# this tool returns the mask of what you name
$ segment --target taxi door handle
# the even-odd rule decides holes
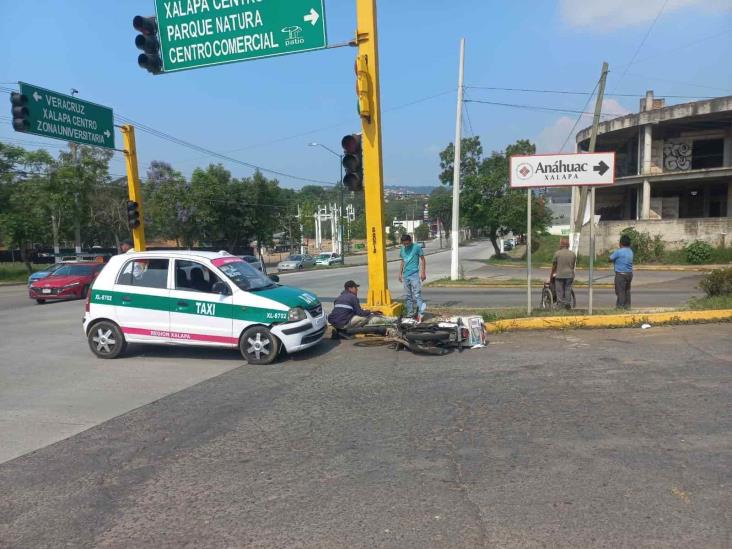
[[[131,301],[131,297],[126,295],[124,296],[121,297],[122,302],[126,303]]]
[[[188,302],[184,301],[178,301],[177,304],[179,308],[184,308],[188,307]]]

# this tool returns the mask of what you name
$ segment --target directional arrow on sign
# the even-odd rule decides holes
[[[597,165],[593,167],[593,171],[599,172],[600,177],[601,176],[605,174],[609,168],[609,166],[603,161],[599,161],[601,162]]]
[[[111,134],[109,130],[105,130],[104,134],[107,139],[109,139],[111,135]]]
[[[317,11],[313,8],[311,8],[310,13],[304,16],[304,21],[307,22],[311,22],[312,25],[315,26],[320,17],[320,16]]]
[[[34,91],[33,96],[33,97],[36,102],[40,101],[43,97],[44,96],[40,95],[37,91]]]

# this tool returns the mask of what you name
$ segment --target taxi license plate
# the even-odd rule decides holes
[[[42,293],[45,294],[49,294],[51,293],[51,289],[49,288],[44,288],[46,289],[42,289]]]

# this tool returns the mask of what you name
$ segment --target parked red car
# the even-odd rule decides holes
[[[101,263],[89,262],[79,262],[65,265],[57,270],[47,277],[33,282],[29,289],[29,297],[41,304],[48,300],[67,299],[85,299],[93,281],[105,265]]]

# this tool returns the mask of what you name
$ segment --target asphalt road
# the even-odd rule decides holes
[[[702,274],[668,271],[637,271],[634,277],[633,304],[637,307],[648,308],[682,306],[691,298],[702,294],[696,286]],[[423,295],[429,306],[508,307],[524,307],[527,300],[525,287],[509,288],[438,288],[424,287]],[[346,280],[353,279],[365,290],[369,284],[366,265],[334,269],[281,274],[281,283],[309,289],[327,303],[331,303],[340,293]],[[490,242],[476,242],[460,248],[460,264],[465,277],[493,278],[498,281],[502,279],[525,279],[527,272],[523,269],[505,267],[487,266],[484,261],[494,255]],[[451,256],[448,250],[438,251],[434,249],[427,258],[428,282],[450,277]],[[398,280],[399,261],[388,263],[389,283],[393,299],[403,298],[404,291]],[[614,290],[607,288],[595,289],[594,306],[598,308],[612,308],[615,304]],[[597,283],[612,283],[613,275],[606,265],[595,272],[594,279]],[[579,286],[576,290],[578,307],[586,308],[588,300],[588,290]],[[533,278],[548,278],[548,270],[536,269]],[[537,287],[534,292],[534,306],[540,306],[541,289]],[[577,279],[586,281],[588,277],[586,272],[579,272]],[[365,298],[366,294],[363,290],[361,297]]]
[[[729,413],[732,382],[732,350],[728,324],[619,330],[501,334],[484,350],[429,358],[346,342],[325,342],[319,349],[273,366],[242,366],[134,410],[63,441],[0,465],[0,546],[5,547],[498,547],[729,547],[731,542],[732,418]],[[102,365],[122,385],[127,370],[156,369],[172,357],[162,351]],[[177,367],[187,369],[194,360],[177,355]],[[74,397],[79,403],[94,397],[82,389]]]

